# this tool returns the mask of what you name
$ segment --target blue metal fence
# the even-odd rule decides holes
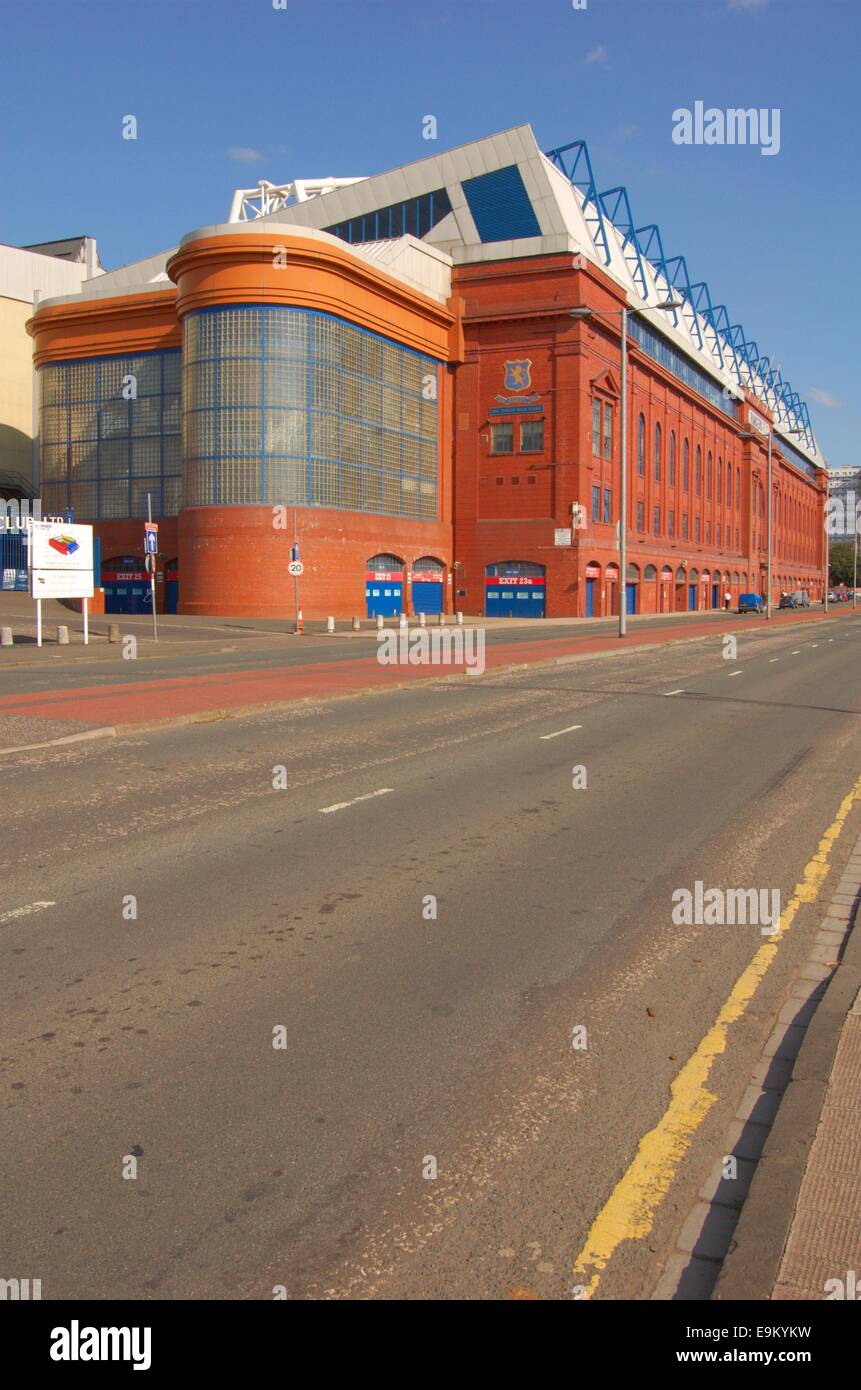
[[[28,533],[24,530],[13,528],[0,531],[0,590],[24,592],[28,592]]]

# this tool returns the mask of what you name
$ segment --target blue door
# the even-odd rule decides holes
[[[390,617],[399,617],[403,608],[403,576],[377,576],[366,576],[366,593],[367,615],[371,619],[377,616]]]
[[[412,585],[412,607],[414,613],[424,613],[430,615],[440,614],[443,610],[443,582],[433,582],[426,579],[418,580],[414,577]]]
[[[403,593],[404,579],[402,558],[390,553],[379,553],[366,561],[365,582],[367,617],[398,617],[403,611]]]
[[[166,565],[165,576],[165,612],[169,614],[176,614],[178,609],[179,579],[177,561]]]
[[[594,616],[594,603],[595,579],[586,579],[586,593],[585,616],[590,617]]]
[[[151,612],[151,592],[149,575],[139,568],[143,562],[140,557],[129,556],[111,558],[106,563],[101,575],[101,582],[104,593],[106,614],[116,613],[135,614]]]
[[[696,583],[690,583],[688,590],[688,607],[689,611],[696,611],[697,607],[697,587]]]
[[[534,562],[520,561],[507,561],[487,566],[485,584],[485,615],[497,617],[544,618],[546,613],[546,583],[544,566]]]
[[[626,583],[626,612],[629,614],[636,614],[636,605],[637,585],[633,582]]]
[[[486,588],[485,616],[502,617],[541,618],[545,615],[546,591],[544,584],[527,585],[511,584],[506,585],[505,579],[500,577],[488,582]]]
[[[717,584],[712,584],[712,608],[715,609],[719,607],[719,594],[720,586]]]

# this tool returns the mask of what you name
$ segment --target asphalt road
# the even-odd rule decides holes
[[[0,857],[1,1277],[42,1278],[44,1298],[270,1298],[278,1285],[292,1298],[568,1297],[572,1266],[596,1214],[666,1103],[670,1085],[762,940],[758,927],[674,926],[671,893],[700,879],[708,885],[779,888],[785,902],[859,771],[861,624],[847,616],[833,624],[751,633],[730,662],[715,641],[431,686],[18,755],[0,762],[4,828]],[[818,921],[814,903],[801,909],[755,1002],[735,1028],[709,1082],[717,1096],[645,1239],[626,1241],[603,1276],[596,1297],[648,1296],[732,1115]],[[572,1049],[572,1028],[586,1026],[588,1047]],[[588,787],[572,787],[572,767],[585,767]],[[123,1179],[127,1155],[137,1156],[137,1178]],[[846,847],[860,831],[853,811]]]
[[[64,649],[49,643],[41,652],[25,644],[0,652],[0,696],[48,690],[156,682],[179,675],[217,676],[287,667],[300,668],[325,662],[344,663],[375,656],[379,647],[376,633],[323,635],[310,632],[299,639],[280,630],[267,631],[240,620],[223,620],[221,624],[179,618],[162,620],[162,639],[157,645],[150,640],[151,628],[145,618],[120,616],[121,633],[137,637],[137,659],[123,659],[123,644],[107,647],[102,640],[85,650],[79,641]],[[560,650],[574,649],[577,643],[617,637],[618,619],[560,622],[505,623],[478,617],[465,619],[465,626],[481,627],[488,648],[528,646],[538,642],[559,644]],[[695,627],[720,633],[728,630],[753,631],[762,620],[746,615],[704,612],[638,616],[628,619],[628,642],[656,641],[671,627],[681,639]],[[773,628],[797,624],[800,617],[819,617],[820,608],[803,612],[774,613]],[[831,611],[840,620],[852,611],[841,607]],[[72,629],[80,620],[65,614]],[[393,619],[386,627],[397,627]]]

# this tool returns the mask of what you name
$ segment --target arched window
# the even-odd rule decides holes
[[[717,475],[716,479],[717,483],[717,500],[719,504],[722,500],[723,484],[723,464],[719,455],[717,463]]]
[[[737,509],[740,505],[740,467],[736,467],[736,486],[735,503]]]
[[[637,463],[637,470],[638,476],[644,476],[644,459],[645,437],[645,420],[643,414],[640,414],[638,422]]]
[[[682,484],[684,492],[689,490],[689,443],[686,438],[683,443],[683,477]]]
[[[671,487],[675,485],[675,461],[676,439],[674,431],[671,431],[669,442],[668,482]]]
[[[701,495],[702,468],[702,458],[701,447],[697,445],[696,452],[695,477],[695,491],[697,496]]]
[[[655,566],[651,564],[645,565],[644,574],[644,580],[656,580],[657,576],[657,570]]]
[[[676,583],[684,583],[686,578],[686,572],[684,567],[679,566],[676,571]]]
[[[660,424],[656,424],[654,432],[654,478],[656,482],[661,482],[661,455],[662,433]]]
[[[707,456],[707,475],[706,479],[707,495],[707,499],[711,499],[712,495],[712,470],[713,466],[712,459],[712,454],[710,451]]]

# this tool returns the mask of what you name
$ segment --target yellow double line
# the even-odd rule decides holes
[[[700,1125],[718,1098],[706,1085],[714,1060],[725,1051],[729,1026],[743,1016],[777,954],[781,940],[788,931],[801,904],[815,902],[829,868],[829,856],[854,803],[861,798],[861,776],[841,803],[835,819],[825,832],[781,916],[780,930],[759,948],[747,968],[738,977],[715,1022],[672,1083],[670,1103],[656,1126],[642,1137],[634,1159],[594,1221],[573,1268],[574,1278],[584,1291],[581,1297],[592,1297],[614,1253],[624,1241],[642,1239],[652,1230],[655,1215]]]

